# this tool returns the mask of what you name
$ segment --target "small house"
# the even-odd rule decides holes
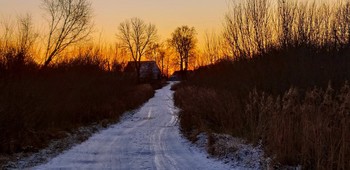
[[[140,66],[140,79],[144,81],[151,80],[157,80],[161,79],[161,72],[158,66],[155,61],[141,61]],[[136,74],[135,63],[136,62],[128,62],[128,63],[125,69],[125,72],[129,73],[133,73]]]

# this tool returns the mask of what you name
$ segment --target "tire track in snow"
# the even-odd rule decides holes
[[[167,169],[165,168],[172,169],[176,169],[176,161],[169,156],[165,151],[166,149],[162,138],[163,136],[163,134],[167,127],[169,127],[172,123],[174,119],[172,118],[168,124],[167,124],[163,127],[160,129],[159,133],[156,133],[153,138],[154,148],[153,148],[156,154],[155,155],[154,160],[156,165],[156,169]]]

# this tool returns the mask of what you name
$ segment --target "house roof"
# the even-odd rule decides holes
[[[158,66],[155,61],[142,61],[141,60],[140,65],[141,63],[140,72],[147,72],[151,70],[153,71],[151,72],[160,72],[160,70]],[[125,69],[126,72],[135,72],[135,67],[136,63],[133,61],[129,61]]]

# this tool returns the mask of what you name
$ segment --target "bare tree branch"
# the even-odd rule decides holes
[[[82,41],[86,40],[92,32],[93,27],[92,18],[92,10],[91,3],[86,0],[43,0],[42,5],[48,16],[49,32],[47,36],[47,44],[46,49],[44,66],[49,65],[54,58],[61,52],[71,45]]]

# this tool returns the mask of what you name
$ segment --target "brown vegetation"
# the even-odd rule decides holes
[[[180,122],[183,132],[193,140],[199,132],[205,131],[207,132],[226,133],[246,138],[255,143],[262,141],[266,150],[269,155],[276,156],[275,161],[284,165],[297,165],[301,164],[305,169],[349,169],[350,143],[350,135],[349,131],[350,127],[349,108],[350,93],[348,84],[345,84],[339,91],[335,91],[330,86],[325,90],[315,88],[312,90],[308,90],[304,96],[295,88],[291,88],[281,97],[279,96],[275,97],[264,93],[259,93],[255,90],[251,91],[245,102],[242,102],[229,91],[217,90],[200,87],[179,87],[176,93],[176,99],[177,105],[181,107]]]
[[[273,157],[275,161],[284,165],[301,165],[306,169],[350,169],[350,142],[349,87],[346,81],[350,79],[350,49],[348,19],[349,3],[338,3],[333,6],[329,4],[295,3],[291,1],[278,1],[277,6],[265,5],[269,2],[248,0],[244,3],[232,5],[231,13],[226,16],[224,36],[230,52],[225,55],[234,56],[233,60],[221,60],[215,64],[199,68],[188,76],[188,80],[183,82],[176,87],[175,104],[181,108],[180,121],[182,130],[188,137],[195,139],[196,134],[203,131],[208,132],[225,133],[245,138],[255,143],[262,142],[268,154]]]

